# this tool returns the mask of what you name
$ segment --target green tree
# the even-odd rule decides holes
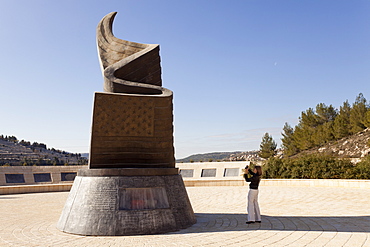
[[[319,154],[310,154],[308,155],[298,156],[294,158],[285,158],[281,159],[273,158],[269,159],[264,166],[264,178],[285,178],[289,179],[293,178],[300,179],[334,179],[343,178],[341,179],[357,178],[368,179],[369,177],[370,166],[366,162],[362,162],[355,166],[348,160],[335,158],[330,156]]]
[[[282,143],[283,153],[288,156],[291,156],[299,152],[299,150],[296,146],[294,138],[294,129],[286,122],[283,128],[283,132],[282,134],[283,138],[281,139]]]
[[[327,106],[323,103],[319,103],[316,107],[316,111],[317,119],[318,124],[323,124],[329,122],[334,121],[337,115],[338,114],[336,109],[331,105]]]
[[[355,102],[352,106],[352,108],[350,114],[350,134],[354,134],[366,128],[365,124],[366,113],[368,109],[366,101],[366,100],[361,92],[356,98]]]
[[[364,125],[368,128],[370,128],[370,109],[368,109],[365,115]]]
[[[315,146],[315,136],[314,136],[317,126],[319,126],[319,122],[314,110],[310,107],[309,109],[301,113],[301,115],[299,119],[299,122],[297,126],[295,126],[294,133],[295,143],[298,149],[301,150],[306,150],[311,148]]]
[[[333,134],[335,138],[336,139],[340,139],[350,135],[350,117],[351,107],[347,99],[340,108],[339,112],[333,123]]]
[[[334,137],[333,130],[333,125],[334,121],[338,114],[337,115],[337,110],[331,105],[327,106],[323,103],[319,103],[316,107],[316,118],[317,126],[313,131],[312,135],[313,142],[315,146],[320,146],[326,143],[335,139]]]
[[[277,146],[276,142],[273,139],[271,135],[268,135],[270,134],[266,132],[263,137],[260,146],[259,156],[262,158],[269,158],[275,155]]]
[[[355,102],[351,106],[348,102],[348,100],[344,102],[339,111],[331,105],[328,106],[323,103],[318,103],[315,109],[311,108],[302,112],[297,125],[293,128],[286,123],[285,124],[283,130],[282,147],[285,155],[291,156],[302,151],[317,147],[329,142],[340,139],[359,132],[366,128],[370,128],[370,108],[361,92],[356,98]]]

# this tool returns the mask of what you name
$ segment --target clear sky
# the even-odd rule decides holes
[[[347,98],[351,104],[360,92],[370,100],[370,1],[316,0],[234,0],[224,1],[189,0],[185,1],[121,0],[98,1],[86,0],[0,0],[0,134],[16,136],[20,139],[45,143],[50,147],[73,152],[88,152],[89,146],[93,95],[95,91],[102,91],[103,82],[96,50],[96,26],[102,17],[113,11],[118,12],[113,25],[114,34],[118,38],[141,43],[160,44],[163,86],[174,91],[175,141],[176,158],[182,158],[192,154],[221,151],[237,151],[258,150],[264,132],[268,132],[279,144],[283,127],[285,122],[295,125],[301,112],[321,102],[338,108]]]

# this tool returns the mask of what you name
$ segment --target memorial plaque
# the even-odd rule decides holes
[[[36,183],[39,182],[51,182],[52,180],[51,181],[51,177],[50,173],[35,173],[37,174],[33,174],[34,178],[34,180]]]
[[[154,188],[124,188],[120,190],[119,207],[120,210],[137,210],[156,209],[160,209],[169,208],[168,198],[165,189],[162,187],[158,187]]]
[[[24,176],[23,174],[5,174],[7,184],[8,183],[25,183]]]
[[[216,169],[202,169],[201,177],[215,177],[216,175]]]
[[[193,177],[194,175],[194,170],[192,169],[181,169],[180,171],[180,175],[183,177]]]
[[[76,172],[71,172],[69,173],[61,173],[61,181],[73,181],[75,178],[77,174]]]
[[[240,168],[225,168],[224,173],[224,177],[234,177],[239,176],[239,172]]]
[[[87,200],[87,205],[89,205],[89,207],[93,208],[96,210],[101,210],[114,211],[116,208],[117,194],[117,190],[115,189],[100,188],[99,190],[92,190],[89,192],[90,196],[88,202]]]

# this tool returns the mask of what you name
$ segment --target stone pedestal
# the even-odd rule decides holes
[[[191,226],[196,221],[182,178],[178,173],[178,168],[134,169],[111,169],[88,169],[79,171],[72,188],[56,228],[64,232],[82,235],[113,236],[163,233],[174,231]]]

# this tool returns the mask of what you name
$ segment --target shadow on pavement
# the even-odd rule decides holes
[[[232,214],[196,213],[197,223],[190,227],[170,234],[194,233],[207,232],[245,231],[252,230],[293,231],[313,231],[336,232],[370,232],[370,216],[272,216],[262,215],[262,223],[246,224],[246,214]]]
[[[3,199],[17,199],[21,197],[19,197],[13,196],[1,195],[0,196],[0,200]]]

